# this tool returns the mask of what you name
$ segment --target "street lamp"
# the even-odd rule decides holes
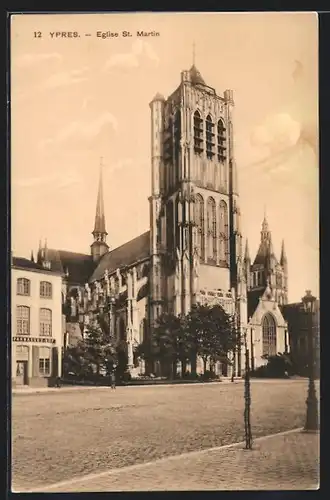
[[[313,328],[313,317],[315,310],[316,297],[312,295],[310,290],[307,290],[305,295],[302,299],[304,310],[306,314],[307,324],[308,346],[308,375],[309,377],[308,394],[306,402],[307,408],[305,427],[305,431],[316,431],[319,429],[318,412],[318,404],[315,387],[315,350]]]
[[[248,347],[247,336],[247,328],[244,328],[244,333],[245,355],[245,363],[244,398],[245,402],[244,415],[245,435],[245,439],[246,449],[252,449],[252,441],[251,418],[251,398],[250,375],[250,368],[249,355],[250,355]]]
[[[252,317],[249,318],[250,330],[250,334],[251,352],[251,370],[253,373],[255,369],[255,365],[254,358],[255,357],[254,350],[254,330],[251,324]]]

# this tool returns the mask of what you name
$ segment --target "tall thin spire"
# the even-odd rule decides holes
[[[193,48],[192,57],[193,55],[192,60],[193,66],[195,65],[196,51],[195,41],[193,41]]]
[[[250,261],[250,256],[248,243],[248,239],[246,239],[245,251],[244,260],[247,261],[245,262]]]
[[[100,234],[106,235],[105,220],[104,210],[103,187],[103,156],[100,159],[100,167],[99,182],[97,199],[96,210],[95,221],[93,235],[102,235]]]
[[[284,239],[282,241],[281,252],[280,263],[282,266],[286,264],[287,264],[287,259],[286,252],[285,248]]]
[[[269,226],[266,215],[266,210],[264,207],[264,216],[262,224],[261,235],[262,240],[269,240],[271,237],[271,232],[270,234]]]

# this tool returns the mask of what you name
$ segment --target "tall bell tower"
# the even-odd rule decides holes
[[[238,282],[242,267],[242,240],[236,166],[234,154],[233,131],[233,90],[227,90],[219,96],[215,89],[206,83],[194,63],[189,70],[182,71],[180,84],[174,92],[166,99],[158,93],[150,103],[151,117],[152,194],[150,198],[151,255],[150,298],[150,307],[152,322],[164,311],[185,315],[194,303],[199,302],[206,290],[215,290],[222,297],[231,298],[231,309],[236,299]]]

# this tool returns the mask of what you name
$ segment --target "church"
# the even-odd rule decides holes
[[[253,368],[264,363],[263,355],[286,351],[288,347],[287,326],[280,309],[288,302],[288,264],[283,241],[280,261],[274,254],[270,229],[265,216],[262,223],[260,246],[254,261],[250,259],[247,240],[243,252],[243,240],[237,171],[234,146],[234,96],[232,90],[225,90],[222,95],[206,83],[194,64],[189,71],[182,71],[180,84],[167,99],[157,93],[150,103],[151,135],[151,159],[150,230],[113,250],[108,246],[103,196],[102,168],[100,172],[93,237],[89,253],[83,254],[47,248],[47,244],[39,246],[37,262],[47,268],[62,273],[62,299],[69,342],[82,335],[85,329],[101,316],[106,319],[110,334],[116,341],[125,343],[129,370],[134,374],[145,371],[143,363],[134,357],[134,349],[149,333],[162,312],[187,314],[194,303],[220,304],[228,314],[234,315],[242,333],[246,333]],[[244,357],[238,352],[232,369],[234,375],[240,376],[244,367]]]

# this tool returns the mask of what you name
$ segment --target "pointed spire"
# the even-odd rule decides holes
[[[30,257],[31,262],[35,263],[33,262],[35,262],[33,250],[31,250],[31,259]]]
[[[48,261],[48,253],[47,238],[45,239],[44,248],[44,255],[43,255],[45,260]]]
[[[285,249],[284,239],[282,240],[281,253],[280,262],[281,266],[285,265],[287,262],[286,250]]]
[[[196,51],[195,41],[193,41],[193,51],[192,56],[193,54],[192,61],[193,66],[195,66],[195,62],[196,54],[195,49]]]
[[[262,241],[269,240],[270,242],[271,238],[271,233],[269,229],[269,225],[267,219],[266,213],[266,209],[264,207],[264,216],[262,224],[261,233],[261,239]]]
[[[103,191],[103,159],[101,156],[100,163],[100,171],[98,191],[96,209],[95,221],[93,235],[100,234],[106,235],[105,222],[104,208]]]
[[[37,263],[40,264],[42,259],[42,246],[41,239],[39,239],[39,243],[37,255]]]
[[[248,239],[246,239],[245,252],[244,257],[244,261],[246,262],[251,260],[250,257],[248,242]]]

